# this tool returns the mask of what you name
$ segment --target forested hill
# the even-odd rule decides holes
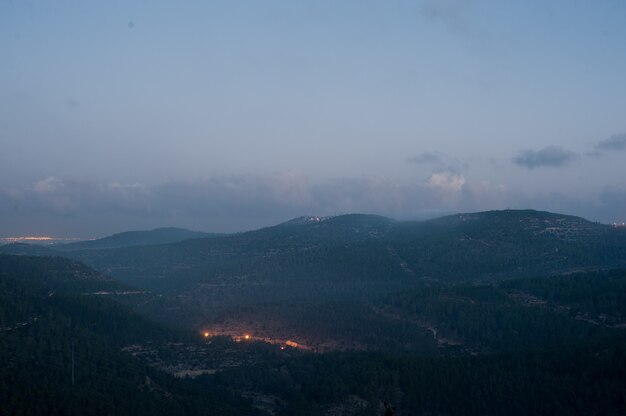
[[[15,255],[38,256],[57,256],[61,253],[53,249],[48,246],[33,244],[21,243],[8,243],[10,244],[0,245],[0,253],[4,254]]]
[[[56,245],[55,249],[61,251],[72,251],[96,249],[103,249],[145,245],[164,244],[197,238],[208,238],[218,236],[218,234],[199,232],[181,228],[168,227],[164,228],[159,228],[147,231],[130,231],[114,234],[110,236],[98,239],[67,244]]]
[[[67,293],[79,293],[101,291],[129,290],[128,286],[101,274],[79,262],[61,257],[35,256],[14,255],[0,254],[0,278],[18,281],[34,288],[38,287],[53,291],[61,291]]]
[[[578,217],[527,210],[507,210],[467,214],[460,214],[422,222],[401,222],[377,216],[351,214],[334,217],[304,217],[264,229],[219,237],[188,240],[171,244],[73,252],[69,255],[113,276],[133,283],[150,287],[167,282],[176,286],[236,279],[243,284],[250,281],[382,281],[399,280],[415,282],[426,279],[430,281],[476,281],[533,275],[544,275],[590,269],[626,266],[626,230],[591,222]]]
[[[0,413],[10,415],[111,415],[234,414],[254,414],[253,410],[239,399],[234,399],[227,391],[208,390],[153,369],[121,350],[121,346],[139,342],[165,342],[178,336],[105,297],[80,293],[88,282],[94,288],[112,287],[116,283],[102,279],[99,274],[69,260],[52,258],[0,255],[0,379]]]

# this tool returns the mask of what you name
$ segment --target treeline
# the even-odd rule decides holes
[[[438,349],[431,333],[422,326],[409,322],[404,319],[381,315],[368,303],[361,301],[344,301],[331,302],[271,303],[228,309],[215,319],[216,323],[236,326],[254,334],[291,339],[312,347],[321,349],[370,350],[404,353],[436,354]]]
[[[543,278],[523,279],[500,283],[500,288],[524,291],[557,305],[564,305],[568,307],[572,315],[583,313],[597,316],[602,315],[610,319],[626,319],[626,270],[614,270],[606,273],[590,272],[583,272],[562,276],[554,276],[548,279]]]
[[[462,345],[470,351],[484,353],[514,351],[523,351],[563,345],[591,338],[607,335],[611,330],[602,326],[579,320],[557,308],[551,308],[541,303],[528,304],[511,297],[500,287],[484,285],[482,286],[461,286],[429,288],[411,292],[405,292],[387,296],[379,305],[383,309],[403,317],[408,320],[412,319],[430,326],[435,330],[440,338]]]
[[[297,356],[290,359],[247,368],[237,369],[202,378],[207,385],[227,385],[242,390],[256,388],[264,394],[279,397],[285,404],[278,415],[318,415],[354,401],[354,396],[366,405],[352,407],[350,415],[383,415],[382,405],[385,401],[396,407],[396,415],[440,414],[469,415],[539,415],[572,414],[617,415],[626,413],[626,340],[622,337],[597,340],[573,347],[543,352],[508,355],[454,358],[399,357],[378,354],[342,353]]]
[[[19,280],[40,287],[44,287],[51,291],[61,291],[67,293],[80,293],[92,291],[105,291],[128,290],[129,286],[114,280],[101,274],[80,262],[60,257],[14,255],[0,254],[0,278],[5,278]]]
[[[121,347],[130,343],[162,343],[185,340],[185,335],[171,332],[152,322],[133,313],[127,308],[108,299],[59,289],[58,282],[74,281],[77,269],[73,261],[50,259],[35,259],[30,267],[28,257],[13,259],[0,255],[0,363],[0,413],[10,415],[153,415],[256,414],[247,402],[223,389],[206,390],[188,380],[180,380],[150,368],[139,360],[121,351]],[[88,281],[95,282],[88,275],[81,274],[79,282]],[[48,265],[53,272],[46,275]],[[69,266],[65,271],[59,266]]]
[[[441,354],[458,354],[517,352],[557,347],[609,335],[623,331],[626,285],[626,271],[585,273],[538,279],[511,280],[493,284],[471,285],[440,285],[400,291],[386,295],[381,295],[375,300],[357,296],[329,301],[304,299],[288,302],[280,301],[257,303],[248,302],[238,307],[227,307],[214,321],[219,324],[232,324],[252,330],[258,329],[264,335],[289,336],[314,344],[334,342],[337,347],[402,353]]]

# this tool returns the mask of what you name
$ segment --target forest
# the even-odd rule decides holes
[[[306,217],[255,232],[135,246],[122,239],[120,247],[73,250],[35,249],[22,245],[0,247],[0,268],[0,400],[5,413],[19,415],[60,414],[114,414],[343,415],[626,414],[626,269],[621,268],[622,231],[562,215],[521,211],[454,216],[416,225],[373,216],[335,217],[312,224]],[[140,234],[143,244],[152,234]]]

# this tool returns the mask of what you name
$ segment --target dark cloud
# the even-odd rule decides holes
[[[468,185],[463,175],[450,172],[438,172],[421,181],[400,183],[384,178],[339,178],[315,182],[303,175],[288,173],[264,176],[246,175],[218,176],[199,181],[173,182],[149,187],[138,183],[92,183],[51,177],[40,180],[28,188],[16,189],[0,189],[0,228],[3,232],[20,233],[26,228],[29,232],[38,232],[42,230],[74,236],[104,235],[123,230],[171,225],[211,231],[239,231],[274,224],[298,216],[311,214],[328,215],[359,212],[380,214],[398,218],[414,218],[426,212],[447,212],[459,209],[474,209],[475,203],[488,199],[472,195],[488,191]]]
[[[418,164],[435,164],[443,162],[443,155],[438,152],[424,152],[408,159],[408,162]]]
[[[525,150],[520,152],[513,160],[515,164],[526,167],[529,169],[540,167],[556,167],[565,166],[577,157],[576,154],[561,147],[557,146],[549,146],[539,150]]]
[[[317,182],[304,175],[289,173],[263,176],[247,175],[218,176],[199,181],[173,182],[151,187],[137,183],[95,183],[50,177],[39,181],[27,188],[13,189],[0,189],[0,229],[4,237],[14,234],[49,234],[61,236],[95,237],[132,229],[147,229],[162,226],[179,226],[198,230],[227,232],[247,230],[275,224],[300,215],[331,215],[360,212],[378,214],[400,219],[411,219],[453,212],[466,212],[510,208],[529,208],[544,209],[585,216],[592,219],[612,222],[617,214],[616,205],[624,206],[626,192],[607,191],[599,203],[586,203],[554,194],[526,196],[501,186],[488,183],[473,183],[459,173],[442,171],[416,182],[399,182],[384,178],[339,178]]]
[[[434,173],[448,172],[458,174],[468,169],[468,165],[458,159],[441,152],[435,151],[427,151],[407,159],[408,162],[417,165],[432,166]]]
[[[596,146],[596,150],[607,151],[622,151],[626,150],[626,132],[621,134],[617,134],[612,136],[607,139],[600,141]]]

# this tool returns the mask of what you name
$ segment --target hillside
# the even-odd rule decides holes
[[[144,231],[130,231],[114,234],[110,236],[98,239],[57,245],[53,248],[60,251],[72,251],[115,248],[146,245],[164,244],[197,238],[208,238],[220,235],[219,234],[199,232],[180,228],[168,227]]]
[[[218,414],[251,414],[252,410],[225,392],[209,391],[151,368],[122,350],[125,345],[141,342],[162,342],[179,339],[178,335],[133,313],[128,309],[102,296],[82,294],[85,289],[110,289],[118,285],[82,265],[64,259],[0,255],[0,360],[3,364],[0,370],[0,400],[3,414],[142,415],[201,414],[212,411]]]
[[[49,246],[38,245],[34,244],[20,243],[8,243],[10,244],[0,245],[0,253],[5,254],[16,255],[39,256],[57,256],[61,253],[54,249]]]
[[[528,210],[507,210],[468,214],[459,214],[421,223],[406,224],[395,229],[390,239],[397,252],[416,273],[445,281],[463,280],[470,281],[519,277],[531,275],[543,275],[589,269],[617,267],[624,266],[626,258],[626,230],[591,222],[578,217]]]
[[[626,230],[590,222],[581,218],[544,212],[507,210],[470,214],[461,214],[423,222],[401,222],[375,216],[349,215],[328,218],[318,221],[300,219],[255,231],[219,237],[189,240],[171,244],[73,252],[69,255],[121,280],[142,286],[163,290],[190,288],[199,285],[228,285],[236,282],[239,286],[315,282],[360,282],[379,283],[400,282],[415,284],[433,281],[482,281],[539,274],[544,275],[590,269],[626,266]]]
[[[586,272],[569,275],[509,280],[490,284],[465,284],[437,286],[388,294],[370,302],[278,303],[229,310],[207,328],[211,331],[244,329],[258,338],[272,337],[291,339],[325,354],[305,354],[288,359],[271,359],[252,367],[240,367],[222,372],[206,381],[253,391],[260,396],[278,397],[276,414],[331,415],[341,414],[383,415],[385,402],[392,404],[400,415],[419,414],[465,414],[470,415],[513,414],[622,414],[626,408],[624,397],[626,354],[626,271],[617,270],[609,272]]]
[[[0,255],[0,359],[6,364],[0,371],[0,399],[7,414],[103,414],[163,415],[167,414],[266,415],[382,415],[385,403],[391,403],[400,414],[562,414],[566,413],[621,414],[626,407],[622,393],[625,380],[626,274],[623,270],[578,273],[479,283],[431,283],[408,290],[408,286],[396,291],[389,283],[375,296],[338,299],[291,296],[291,302],[273,301],[262,295],[246,305],[235,301],[200,327],[217,337],[200,340],[198,335],[170,331],[117,303],[102,293],[127,292],[129,288],[71,259]],[[207,299],[190,291],[159,297],[199,306]],[[250,341],[233,342],[226,336],[250,334]],[[161,313],[176,314],[171,305],[162,305]],[[335,228],[316,230],[318,240]],[[71,382],[74,355],[75,383]],[[353,281],[347,288],[357,288]]]
[[[382,294],[377,298],[359,300],[323,301],[260,302],[249,306],[236,305],[227,309],[205,324],[212,331],[226,331],[233,334],[246,331],[261,337],[292,339],[319,351],[338,350],[364,350],[403,353],[438,354],[490,354],[562,347],[595,338],[624,333],[626,321],[626,272],[618,270],[609,272],[581,272],[572,275],[510,280],[489,284],[473,284],[437,285]]]

